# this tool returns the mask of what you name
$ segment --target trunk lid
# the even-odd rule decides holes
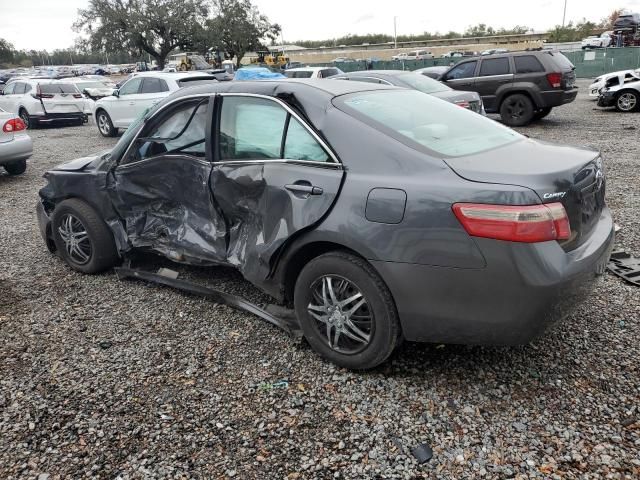
[[[49,83],[47,84],[39,84],[38,88],[38,92],[40,99],[47,114],[83,113],[84,109],[84,99],[75,85],[67,83]]]
[[[13,140],[14,136],[14,132],[5,132],[3,129],[6,122],[15,117],[12,113],[6,112],[0,110],[0,143],[5,143]]]
[[[571,239],[562,243],[564,250],[571,250],[579,246],[595,225],[605,205],[605,181],[601,158],[599,152],[590,149],[556,145],[529,139],[525,139],[502,147],[470,156],[444,159],[446,163],[462,178],[475,182],[514,185],[528,188],[536,192],[542,203],[562,203],[569,217],[571,228]]]

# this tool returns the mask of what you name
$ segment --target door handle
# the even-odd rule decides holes
[[[315,186],[306,184],[288,184],[284,186],[288,190],[295,193],[301,193],[311,195],[322,195],[324,190],[320,187]]]

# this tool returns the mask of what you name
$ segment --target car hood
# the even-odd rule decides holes
[[[84,170],[91,164],[97,160],[100,159],[110,152],[108,149],[98,154],[90,156],[78,158],[73,160],[57,166],[52,169],[58,171],[79,172]]]
[[[447,101],[453,103],[460,101],[480,101],[480,96],[477,92],[463,91],[451,90],[449,91],[444,91],[431,94],[436,97]]]

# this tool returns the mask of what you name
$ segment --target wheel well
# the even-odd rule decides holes
[[[620,89],[616,94],[616,97],[619,97],[621,94],[626,93],[632,93],[637,96],[640,96],[640,94],[637,90],[630,88]]]
[[[525,90],[516,90],[512,91],[509,91],[504,94],[500,100],[500,103],[497,109],[499,112],[501,108],[504,101],[510,96],[516,94],[520,94],[524,95],[530,99],[533,105],[534,109],[538,109],[539,108],[535,100],[531,95],[530,93]]]
[[[339,251],[346,252],[364,259],[362,256],[353,250],[342,245],[332,242],[320,241],[322,242],[315,242],[305,245],[298,250],[287,260],[284,271],[283,281],[285,300],[287,302],[293,301],[295,284],[302,269],[306,264],[315,258],[326,253],[334,251]]]

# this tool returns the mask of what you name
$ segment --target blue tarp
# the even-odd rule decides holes
[[[282,79],[287,77],[279,73],[275,73],[266,68],[260,67],[255,68],[242,68],[238,70],[235,74],[234,80],[252,80],[275,79]]]

